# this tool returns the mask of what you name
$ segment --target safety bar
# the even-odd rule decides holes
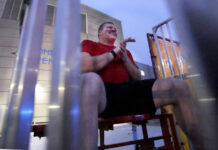
[[[156,33],[159,27],[164,26],[162,25],[166,24],[172,20],[172,18],[170,18],[164,21],[152,28],[152,30]]]
[[[56,22],[54,42],[53,58],[52,73],[51,90],[50,97],[49,114],[48,137],[48,141],[47,150],[82,150],[85,144],[81,142],[83,142],[85,138],[82,133],[83,128],[84,124],[81,123],[82,119],[80,118],[82,117],[80,105],[80,26],[80,0],[59,0],[57,4]]]
[[[173,52],[176,62],[179,73],[179,78],[183,79],[182,78],[182,72],[180,67],[179,64],[178,58],[176,52],[175,45],[174,45],[172,37],[170,27],[169,29],[169,25],[168,23],[173,20],[171,18],[164,21],[156,26],[152,28],[155,42],[156,48],[157,46],[157,51],[159,56],[161,69],[163,74],[163,78],[166,78],[166,72],[164,68],[164,64],[161,52],[159,43],[158,42],[157,34],[157,30],[160,28],[163,40],[165,51],[167,55],[167,59],[169,63],[169,65],[172,76],[174,76],[174,73],[172,65],[170,58],[168,49],[167,47],[166,40],[163,30],[163,26],[166,25],[169,37],[170,42],[172,46]]]
[[[164,64],[161,52],[159,43],[158,42],[157,34],[156,33],[154,29],[153,28],[153,33],[155,41],[155,43],[157,50],[159,56],[161,69],[163,74],[163,78],[166,78],[166,73],[164,68]]]
[[[171,77],[172,76],[175,78],[184,79],[182,74],[181,69],[179,65],[178,58],[176,52],[176,51],[173,40],[171,33],[171,31],[169,27],[169,22],[173,20],[171,18],[164,21],[156,26],[152,28],[154,37],[155,43],[159,57],[161,69],[162,70],[163,78],[167,78],[166,73],[164,66],[164,63],[161,52],[160,45],[158,41],[158,39],[157,32],[160,27],[161,34],[163,41],[164,46],[167,57],[167,61],[168,61],[171,73]],[[166,40],[167,40],[164,33],[163,28],[164,25],[166,25],[168,34],[169,36],[169,40],[171,44],[173,52],[174,57],[176,61],[177,66],[179,73],[179,77],[175,75],[172,65],[172,63],[170,59],[169,51],[168,49]],[[179,128],[176,124],[176,128],[177,136],[178,140],[181,142],[181,138],[179,130]],[[173,110],[174,109],[171,105],[171,109]],[[174,122],[175,123],[176,123],[175,119]]]
[[[3,127],[0,147],[6,149],[19,149],[26,150],[28,149],[30,132],[31,131],[32,119],[34,104],[34,96],[35,86],[37,79],[39,65],[40,59],[40,52],[42,43],[43,33],[44,26],[47,7],[47,0],[32,0],[30,8],[26,10],[25,17],[20,38],[17,57],[10,86],[9,97],[8,101],[9,105],[5,109],[7,110],[5,119],[3,123]]]
[[[174,75],[174,73],[171,60],[170,61],[170,57],[167,46],[165,36],[162,25],[160,28],[162,37],[163,39],[164,47],[166,51],[167,57],[169,64],[170,70],[173,77]],[[171,41],[171,40],[170,39],[170,41]]]

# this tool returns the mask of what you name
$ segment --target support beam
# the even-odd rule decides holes
[[[56,23],[55,30],[54,44],[53,57],[52,74],[51,93],[49,109],[49,114],[48,141],[48,145],[47,149],[52,150],[76,150],[83,149],[84,144],[83,143],[84,138],[82,133],[84,125],[81,122],[82,113],[80,106],[80,72],[81,70],[80,61],[80,1],[79,0],[58,0],[57,5]]]
[[[6,107],[7,112],[4,123],[3,127],[1,143],[1,148],[14,149],[18,149],[27,150],[29,143],[29,139],[32,123],[32,118],[34,103],[34,98],[35,86],[37,78],[40,59],[40,53],[42,42],[45,19],[47,7],[47,0],[32,0],[30,8],[26,10],[25,20],[23,24],[21,36],[18,49],[18,56],[17,56],[10,87],[9,98],[9,106]]]

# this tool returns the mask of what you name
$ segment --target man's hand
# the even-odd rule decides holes
[[[127,61],[128,57],[127,53],[126,50],[127,52],[126,45],[128,42],[135,42],[135,39],[134,39],[130,37],[124,40],[124,41],[120,43],[121,50],[120,55],[122,61],[125,62]]]
[[[129,42],[135,42],[135,39],[134,39],[130,37],[124,40],[124,41],[120,43],[121,52],[120,53],[120,57],[123,62],[123,63],[129,74],[132,78],[136,80],[140,80],[141,78],[141,77],[140,73],[138,69],[130,59],[127,54],[126,44]]]
[[[126,46],[126,44],[120,43],[121,47],[120,57],[123,62],[126,62],[128,58]]]
[[[134,39],[130,37],[126,39],[121,43],[126,44],[128,42],[135,42],[135,39]]]
[[[126,48],[126,44],[129,42],[135,42],[135,39],[134,39],[130,37],[126,39],[119,44],[119,46],[117,46],[114,50],[115,53],[119,56],[120,56],[120,57],[125,63],[126,59],[128,59],[127,52],[126,54],[127,49]]]

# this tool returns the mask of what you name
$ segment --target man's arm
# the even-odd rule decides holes
[[[110,52],[105,53],[101,55],[96,56],[92,56],[88,53],[86,52],[82,52],[81,56],[82,58],[82,73],[91,72],[96,72],[102,69],[110,63],[114,58],[113,54]],[[121,51],[121,47],[119,46],[114,49],[113,50],[117,56],[118,56],[118,55]]]
[[[101,55],[97,56],[92,56],[88,53],[86,52],[82,52],[81,56],[82,58],[82,73],[90,72],[94,72],[98,71],[102,69],[109,63],[114,59],[114,55],[113,57],[112,53],[105,53]]]
[[[127,56],[120,56],[122,57],[120,58],[124,57],[126,58],[121,60],[123,60],[123,63],[128,72],[133,79],[137,80],[141,80],[141,75],[139,70],[138,69],[132,62],[129,58],[126,53],[127,52],[122,52],[122,54],[120,55],[125,55]]]
[[[122,60],[124,65],[128,72],[131,77],[136,80],[141,80],[141,76],[140,72],[136,66],[134,65],[130,59],[127,54],[126,43],[129,42],[135,42],[135,39],[134,39],[130,37],[126,39],[120,44],[121,48],[120,57],[121,55],[121,60]]]

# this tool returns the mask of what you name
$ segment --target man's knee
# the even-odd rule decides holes
[[[152,92],[156,108],[164,105],[172,104],[176,104],[184,102],[184,98],[186,101],[190,95],[190,91],[188,86],[183,80],[175,79],[157,79],[152,88]]]
[[[98,108],[99,112],[100,112],[105,108],[106,102],[106,95],[105,91],[104,84],[100,76],[95,73],[87,73],[82,75],[82,87],[83,101],[87,104],[91,104],[92,106],[96,104],[98,105],[96,105]]]
[[[88,73],[82,74],[82,87],[85,88],[83,87],[88,87],[93,89],[97,89],[102,88],[103,85],[104,87],[104,84],[102,80],[98,74],[92,72]]]
[[[190,89],[186,82],[182,80],[178,79],[173,79],[172,82],[172,89],[174,92],[174,94],[172,95],[176,96],[174,97],[178,99],[179,97],[179,99],[184,98],[190,97]]]

